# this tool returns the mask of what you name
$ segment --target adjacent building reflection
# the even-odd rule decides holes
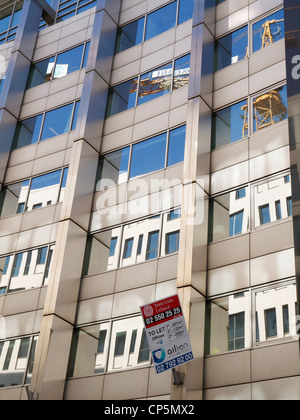
[[[212,242],[245,233],[254,228],[268,223],[275,222],[288,217],[292,215],[291,188],[290,179],[290,175],[288,174],[271,178],[267,181],[262,183],[243,187],[225,194],[213,198],[210,203],[210,241]]]
[[[72,345],[69,362],[68,377],[74,377],[95,374],[148,365],[150,358],[150,351],[144,328],[143,322],[140,316],[132,317],[74,329]]]
[[[0,295],[9,292],[40,287],[43,285],[47,285],[54,247],[54,245],[51,245],[15,254],[0,258]]]
[[[181,213],[180,208],[166,213],[143,219],[112,229],[93,234],[88,239],[86,250],[85,263],[83,275],[92,275],[106,271],[139,263],[178,252],[179,248],[180,232],[180,217]]]
[[[295,336],[296,330],[295,318],[296,314],[296,303],[297,299],[295,282],[289,283],[283,283],[270,286],[254,291],[254,297],[251,304],[251,292],[247,291],[216,299],[207,302],[206,345],[206,354],[216,354],[224,352],[248,348],[255,344],[273,339]]]
[[[0,388],[24,385],[30,383],[33,367],[35,353],[38,337],[27,337],[23,338],[18,338],[4,341],[0,341]]]

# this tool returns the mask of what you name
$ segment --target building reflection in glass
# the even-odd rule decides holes
[[[54,244],[50,246],[46,246],[24,252],[20,252],[15,254],[0,258],[0,295],[9,292],[21,290],[27,290],[33,288],[41,287],[43,285],[47,285],[48,281],[52,258],[54,248]]]
[[[106,271],[139,263],[178,252],[179,248],[180,232],[180,220],[181,212],[179,208],[166,213],[143,219],[112,229],[93,234],[88,238],[83,275],[92,275]]]
[[[74,330],[68,370],[68,377],[74,377],[95,374],[148,365],[150,358],[150,351],[144,328],[143,322],[140,316],[136,316],[120,320],[82,327]]]
[[[254,292],[254,298],[251,305],[251,291],[240,292],[220,298],[215,299],[207,302],[206,311],[206,354],[215,354],[248,348],[256,344],[274,339],[281,339],[294,336],[296,332],[295,318],[296,314],[296,286],[295,282],[277,284],[274,286],[262,288]]]
[[[291,192],[290,175],[287,174],[276,177],[270,178],[267,182],[243,187],[222,195],[212,198],[210,204],[210,242],[216,241],[231,237],[248,232],[249,230],[268,223],[275,222],[288,217],[292,215],[292,207]],[[251,208],[251,199],[254,203]]]

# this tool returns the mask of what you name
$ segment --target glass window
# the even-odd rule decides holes
[[[244,27],[232,33],[221,38],[215,42],[215,72],[222,69],[243,59],[248,57],[248,26],[244,26]]]
[[[276,218],[276,220],[280,220],[282,217],[281,206],[281,202],[282,201],[278,200],[276,201],[275,202]]]
[[[281,10],[263,19],[258,22],[253,24],[252,32],[253,32],[252,40],[253,44],[253,53],[268,46],[276,42],[284,37],[284,14],[283,10]]]
[[[111,242],[109,250],[109,257],[114,256],[115,254],[117,242],[118,238],[116,237],[112,238],[111,237]]]
[[[243,101],[223,109],[214,113],[212,119],[212,148],[213,150],[232,143],[245,138],[248,136],[248,108],[247,101]]]
[[[248,187],[246,187],[246,192],[245,197],[236,200],[236,191],[235,191],[213,198],[210,203],[210,241],[214,241],[219,240],[247,232],[249,223],[250,209]]]
[[[96,191],[102,190],[105,186],[114,184],[115,185],[123,182],[127,182],[128,178],[128,171],[130,148],[128,147],[123,149],[107,154],[101,157],[99,161],[97,176],[96,181]]]
[[[241,349],[251,347],[251,301],[250,299],[251,295],[249,291],[245,291],[243,295],[239,296],[239,299],[236,299],[234,294],[220,298],[215,299],[207,302],[206,307],[206,324],[205,328],[206,332],[205,349],[205,354],[216,354]]]
[[[283,316],[283,331],[285,335],[290,333],[290,329],[289,312],[289,308],[288,304],[282,306]]]
[[[63,77],[66,75],[81,69],[82,60],[84,49],[84,44],[70,50],[64,52],[58,55],[53,76],[54,79]]]
[[[270,91],[259,96],[253,100],[253,131],[255,132],[260,130],[266,127],[271,126],[278,122],[285,120],[288,116],[287,107],[287,90],[286,85],[279,88],[274,89]]]
[[[269,223],[271,221],[270,216],[269,204],[265,204],[267,205],[259,206],[259,212],[260,222],[261,226],[263,224]]]
[[[159,257],[158,256],[159,236],[159,231],[154,231],[156,232],[150,232],[148,238],[147,249],[146,256],[146,260],[148,260]]]
[[[188,54],[176,60],[175,59],[174,70],[174,82],[173,89],[175,90],[185,86],[189,84],[190,70],[190,54]]]
[[[128,238],[130,239],[126,239],[124,247],[123,258],[130,258],[132,254],[132,251],[134,238]]]
[[[25,337],[23,338],[19,338],[7,341],[0,342],[0,352],[1,356],[0,363],[0,388],[18,386],[30,383],[31,376],[36,345],[37,337]]]
[[[143,17],[118,29],[116,45],[116,53],[123,51],[133,46],[137,45],[143,41],[145,18]]]
[[[132,152],[130,172],[130,178],[133,178],[137,176],[142,175],[163,169],[165,166],[165,160],[166,148],[167,134],[165,133],[160,135],[136,144],[132,148]]]
[[[74,106],[74,103],[53,110],[46,113],[41,136],[41,141],[66,133],[70,131],[72,115]]]
[[[125,82],[110,88],[109,90],[107,106],[107,116],[111,116],[120,112],[133,108],[136,104],[136,100],[138,77],[133,79]]]
[[[170,92],[172,88],[172,79],[173,67],[172,63],[166,65],[142,75],[140,78],[138,98],[138,106],[153,99],[155,99]]]
[[[85,46],[84,55],[82,64],[82,68],[86,68],[87,66],[88,59],[89,55],[90,47],[90,41],[85,44]]]
[[[277,335],[277,329],[276,312],[275,308],[270,308],[272,309],[265,310],[265,316],[266,332],[266,336],[267,340],[269,338],[276,337]]]
[[[28,79],[26,89],[31,88],[39,85],[51,80],[53,73],[54,66],[55,62],[55,56],[54,56],[44,60],[31,65]]]
[[[29,180],[27,180],[22,182],[7,186],[8,187],[3,187],[0,193],[0,213],[2,218],[25,211],[25,203],[27,199],[29,184]],[[21,206],[20,208],[19,203]]]
[[[16,35],[17,26],[19,22],[22,9],[23,5],[23,1],[17,1],[12,4],[1,9],[0,10],[0,44],[1,44],[14,40]]]
[[[186,127],[185,125],[170,131],[169,133],[168,156],[167,167],[171,166],[181,162],[183,162],[184,158],[185,147]]]
[[[177,0],[151,13],[147,16],[145,40],[147,40],[164,32],[170,29],[175,26],[176,22],[177,4]]]
[[[165,250],[166,255],[176,252],[178,252],[179,248],[179,246],[180,232],[178,231],[174,232],[171,232],[166,234],[166,252]]]
[[[178,22],[178,25],[192,18],[193,16],[193,10],[194,0],[179,0]]]
[[[12,277],[18,277],[20,272],[20,269],[23,257],[23,253],[20,253],[15,255],[14,261],[12,269]]]
[[[43,119],[43,114],[24,120],[18,123],[16,129],[13,142],[13,149],[27,146],[38,142],[39,140]]]
[[[292,216],[293,215],[292,204],[292,199],[293,198],[289,197],[286,199],[287,205],[287,214],[288,216]]]

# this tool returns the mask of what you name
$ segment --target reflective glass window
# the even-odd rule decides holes
[[[252,40],[253,44],[253,53],[268,46],[274,43],[283,38],[285,33],[284,28],[284,12],[285,11],[281,10],[253,24],[252,32],[253,32]]]
[[[15,133],[13,143],[13,149],[27,146],[38,142],[40,136],[43,119],[43,114],[24,120],[18,123]]]
[[[90,48],[90,42],[87,42],[85,45],[84,55],[82,64],[82,68],[86,68],[88,60]]]
[[[171,232],[166,234],[166,252],[165,250],[166,255],[176,252],[178,252],[179,248],[179,246],[180,232],[178,231],[174,232]]]
[[[245,138],[248,136],[248,108],[247,101],[243,101],[223,109],[214,113],[212,119],[212,148],[213,150],[232,143]]]
[[[248,25],[221,38],[215,42],[215,72],[222,69],[243,59],[248,57]]]
[[[55,61],[55,56],[45,59],[44,60],[31,65],[28,79],[27,84],[27,89],[33,87],[37,86],[51,80],[53,72]]]
[[[123,26],[120,28],[118,30],[116,46],[116,53],[123,51],[133,46],[137,45],[143,41],[145,18],[143,18],[136,20],[133,22]]]
[[[235,191],[213,198],[210,203],[210,240],[213,241],[219,240],[247,232],[249,227],[250,208],[249,193],[249,189],[247,186],[245,196],[236,201],[236,191]]]
[[[168,155],[167,166],[171,166],[178,163],[183,162],[184,158],[185,147],[186,127],[185,125],[170,131],[169,134]]]
[[[134,239],[132,238],[128,238],[130,239],[126,239],[124,247],[123,258],[130,258],[132,254],[133,243]]]
[[[67,51],[58,55],[53,76],[53,78],[60,78],[75,71],[80,70],[82,64],[82,60],[84,49],[84,44],[77,47]]]
[[[18,386],[30,383],[33,363],[35,352],[37,337],[24,337],[0,342],[0,388]]]
[[[73,103],[53,110],[46,113],[41,136],[41,141],[66,133],[70,131],[73,109],[74,105]]]
[[[146,256],[146,260],[148,260],[159,257],[158,256],[158,247],[159,235],[159,231],[154,231],[156,232],[150,232],[148,238],[147,251]]]
[[[190,54],[188,54],[176,60],[175,59],[174,70],[174,79],[173,90],[175,90],[185,86],[189,84],[190,70]]]
[[[138,106],[153,99],[155,99],[170,92],[172,88],[172,79],[173,67],[172,63],[166,65],[142,75],[140,78],[138,97]]]
[[[118,113],[135,107],[136,103],[136,99],[138,78],[135,78],[131,80],[120,84],[110,88],[109,90],[107,106],[107,116],[111,116]]]
[[[11,4],[0,9],[0,44],[6,43],[15,39],[17,27],[19,23],[23,5],[23,1],[16,1]]]
[[[289,197],[286,199],[287,207],[287,214],[288,216],[292,216],[293,215],[292,204],[292,199],[293,198]]]
[[[272,90],[261,95],[257,97],[253,100],[253,131],[255,132],[260,130],[266,127],[272,126],[278,122],[285,120],[288,116],[287,107],[287,89],[285,84],[284,86]]]
[[[107,154],[100,158],[98,168],[96,187],[96,191],[102,190],[105,186],[115,184],[115,185],[124,182],[128,181],[128,171],[130,148],[128,147],[123,149]]]
[[[216,354],[251,347],[251,295],[249,291],[245,291],[244,293],[234,294],[220,298],[215,299],[207,302],[206,307],[206,331],[205,354]]]
[[[167,137],[166,133],[160,135],[144,141],[140,143],[135,144],[132,149],[131,165],[130,170],[130,178],[159,170],[165,168],[165,163],[166,145]]]
[[[193,12],[194,0],[179,0],[178,23],[177,21],[177,23],[178,25],[192,18],[193,16]]]
[[[177,4],[177,0],[151,13],[147,16],[145,40],[147,40],[164,32],[170,29],[175,26],[176,22]]]

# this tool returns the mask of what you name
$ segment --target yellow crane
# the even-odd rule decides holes
[[[269,45],[273,44],[273,39],[274,35],[272,35],[272,25],[276,24],[277,23],[282,22],[285,20],[283,19],[279,19],[281,20],[272,19],[274,20],[269,20],[265,22],[262,26],[263,30],[262,41],[262,49]]]

